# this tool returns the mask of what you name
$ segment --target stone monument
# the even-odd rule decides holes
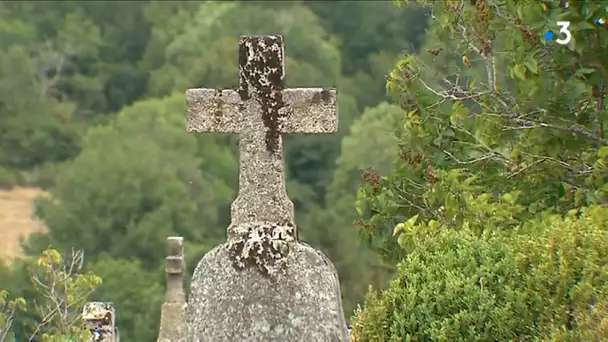
[[[165,267],[167,283],[165,302],[162,307],[161,312],[161,319],[159,335],[157,342],[178,342],[185,341],[185,337],[186,327],[185,322],[187,305],[184,290],[183,278],[185,270],[185,265],[183,241],[183,237],[169,237],[167,240]]]
[[[322,253],[299,241],[294,219],[293,204],[286,195],[284,167],[283,135],[290,133],[331,133],[337,131],[337,93],[335,89],[304,88],[284,89],[284,49],[282,36],[244,36],[239,40],[239,85],[237,89],[190,89],[187,93],[189,132],[218,132],[239,134],[240,171],[238,196],[231,206],[231,221],[226,242],[207,253],[198,264],[192,278],[187,313],[187,341],[216,342],[224,341],[305,342],[339,342],[348,340],[337,273],[334,266]]]

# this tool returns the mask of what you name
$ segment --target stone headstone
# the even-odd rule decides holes
[[[331,133],[337,131],[337,93],[335,89],[284,88],[284,50],[282,36],[244,36],[239,40],[239,89],[192,89],[187,92],[189,132],[219,132],[239,134],[240,171],[238,196],[231,206],[231,223],[228,229],[228,240],[205,255],[197,266],[191,282],[187,313],[188,341],[210,341],[319,342],[347,341],[338,277],[334,266],[322,253],[299,241],[294,219],[293,204],[286,195],[284,167],[283,135],[290,133]]]
[[[184,275],[186,264],[185,265],[183,237],[169,237],[167,240],[165,266],[167,285],[165,302],[162,306],[158,342],[176,342],[185,341],[186,323],[186,309],[187,307],[184,289]]]
[[[114,304],[110,302],[89,302],[84,305],[82,316],[85,329],[89,330],[92,334],[92,338],[91,342],[119,342],[119,338],[117,335],[117,329],[115,326],[115,311]]]

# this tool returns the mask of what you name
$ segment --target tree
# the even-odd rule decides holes
[[[99,119],[99,115],[119,111],[123,105],[128,105],[143,95],[146,89],[147,72],[137,66],[148,42],[150,31],[150,22],[144,19],[144,11],[149,1],[104,4],[93,2],[88,3],[63,1],[50,4],[41,2],[19,3],[15,2],[2,4],[6,11],[6,18],[18,18],[33,26],[35,37],[26,43],[31,46],[34,42],[40,45],[34,49],[46,54],[46,62],[53,62],[52,68],[46,70],[55,80],[54,95],[77,103],[77,117],[90,120]]]
[[[136,260],[113,259],[106,257],[102,257],[96,262],[88,266],[95,274],[101,277],[104,281],[91,298],[101,301],[107,301],[115,303],[116,313],[116,323],[120,330],[121,339],[131,341],[154,341],[158,335],[158,325],[160,321],[160,311],[164,298],[164,288],[160,281],[165,272],[147,271],[142,268],[141,263]],[[158,253],[158,259],[162,261],[162,253]]]
[[[427,23],[426,10],[418,6],[410,6],[396,11],[390,2],[383,1],[304,1],[305,5],[313,10],[320,19],[322,24],[326,31],[335,36],[343,59],[342,72],[353,83],[349,90],[356,99],[360,110],[376,105],[386,97],[383,79],[401,54],[405,51],[417,51],[421,45]]]
[[[387,83],[387,88],[397,93],[404,111],[399,164],[385,175],[370,170],[358,197],[361,231],[380,246],[385,259],[398,263],[399,272],[387,291],[370,292],[363,309],[356,317],[355,336],[363,341],[377,341],[431,339],[437,340],[506,339],[602,340],[605,333],[602,323],[607,295],[605,268],[608,260],[602,247],[606,230],[607,180],[606,111],[604,103],[607,31],[595,21],[607,10],[598,2],[575,2],[565,11],[555,2],[504,1],[442,1],[432,6],[438,29],[432,33],[444,49],[455,46],[457,51],[446,51],[447,58],[458,56],[449,75],[444,73],[448,68],[424,71],[423,57],[408,56],[397,64]],[[542,39],[541,35],[558,20],[569,20],[572,41],[564,47]],[[475,63],[485,71],[480,79]],[[471,304],[484,306],[470,312]],[[475,315],[489,315],[477,321]]]
[[[391,266],[383,265],[378,258],[376,253],[359,241],[357,229],[353,222],[358,217],[353,204],[356,198],[357,189],[363,184],[362,169],[371,168],[390,171],[398,158],[398,148],[396,142],[399,128],[397,124],[403,114],[400,107],[386,103],[382,103],[375,107],[367,109],[351,127],[349,135],[343,138],[340,157],[338,158],[332,181],[328,188],[326,196],[326,206],[314,208],[301,222],[303,239],[321,248],[331,259],[339,272],[344,300],[345,313],[349,315],[363,296],[369,283],[381,287],[393,270]]]
[[[365,232],[395,246],[391,236],[395,225],[417,215],[417,224],[436,227],[459,227],[466,223],[475,226],[478,233],[485,231],[489,219],[500,229],[511,228],[546,211],[562,213],[589,204],[606,204],[608,172],[605,161],[608,150],[605,132],[606,118],[603,88],[605,77],[602,70],[608,62],[603,49],[608,39],[605,28],[594,24],[594,18],[606,8],[597,3],[578,3],[566,11],[544,3],[501,1],[468,3],[445,1],[434,7],[434,16],[439,21],[438,37],[444,40],[453,37],[459,38],[458,55],[466,56],[471,63],[479,62],[487,71],[483,79],[474,79],[464,83],[457,77],[439,79],[442,88],[432,87],[423,76],[416,58],[408,57],[399,62],[387,84],[388,88],[398,92],[405,112],[401,163],[394,171],[372,183],[361,193],[359,205],[368,221],[363,225]],[[557,46],[543,40],[540,35],[555,23],[554,18],[570,20],[573,39],[569,46]],[[501,85],[495,55],[504,55],[508,66],[503,77],[510,82]],[[498,39],[504,40],[507,51],[498,51],[493,42]],[[502,203],[511,203],[512,209],[495,212]]]
[[[0,26],[0,32],[2,51],[0,59],[0,165],[11,169],[28,170],[45,162],[61,162],[74,155],[79,149],[79,137],[76,130],[77,126],[71,121],[75,109],[72,104],[55,99],[52,95],[53,77],[46,77],[44,71],[49,67],[53,67],[53,61],[45,60],[52,57],[43,50],[30,51],[35,47],[26,46],[25,42],[33,36],[33,27],[15,19]],[[41,50],[44,46],[38,46]]]
[[[62,256],[57,250],[48,248],[34,258],[26,260],[12,271],[27,271],[28,277],[27,287],[34,290],[28,296],[7,300],[8,294],[7,290],[0,290],[0,341],[4,341],[10,338],[16,340],[40,340],[44,342],[57,342],[90,340],[91,333],[83,328],[82,315],[82,310],[90,295],[101,283],[101,279],[94,274],[83,269],[83,251],[72,251],[71,256]],[[26,294],[25,286],[20,286],[16,292]]]
[[[342,152],[337,161],[337,167],[334,173],[334,178],[330,187],[329,196],[331,200],[336,199],[345,194],[356,194],[357,189],[362,185],[361,169],[371,168],[383,173],[391,170],[399,158],[398,138],[401,134],[401,119],[406,113],[398,106],[384,102],[365,110],[361,117],[351,126],[349,135],[343,138],[341,148]]]
[[[85,249],[94,261],[103,251],[113,257],[138,258],[147,269],[154,268],[162,261],[158,256],[164,247],[166,236],[181,235],[187,240],[212,244],[224,237],[224,229],[218,230],[218,207],[227,206],[231,197],[230,190],[221,179],[206,169],[219,171],[214,160],[202,160],[197,157],[197,139],[185,131],[185,104],[181,93],[168,98],[145,101],[124,109],[112,125],[99,127],[89,131],[84,140],[82,152],[60,173],[56,186],[51,192],[51,198],[41,199],[39,214],[48,228],[48,235],[41,241],[35,241],[39,236],[32,241],[34,247],[49,243],[62,249],[75,245]],[[209,140],[208,150],[211,155],[214,150]]]

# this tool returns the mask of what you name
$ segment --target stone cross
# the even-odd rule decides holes
[[[232,219],[228,232],[228,241],[207,253],[199,262],[192,277],[187,310],[187,341],[228,341],[301,342],[320,341],[342,342],[348,340],[343,313],[338,276],[334,266],[322,253],[298,241],[293,206],[286,193],[284,168],[283,135],[291,133],[329,133],[337,131],[337,93],[335,89],[286,89],[284,85],[284,50],[282,36],[244,36],[239,40],[239,85],[237,89],[192,89],[187,92],[188,112],[188,132],[219,132],[240,134],[239,193],[231,208]]]
[[[82,316],[85,328],[91,332],[92,336],[91,342],[119,342],[118,330],[115,326],[115,311],[114,304],[110,302],[87,302],[84,307]]]
[[[165,265],[167,284],[166,297],[161,312],[161,320],[159,332],[158,342],[176,342],[183,341],[185,337],[185,322],[187,305],[183,286],[185,267],[183,237],[169,237],[167,239]]]
[[[235,133],[240,135],[239,151],[240,155],[239,191],[238,196],[231,208],[232,228],[242,224],[265,222],[294,227],[293,205],[287,196],[285,186],[283,135],[293,133],[329,133],[337,131],[338,126],[337,107],[337,93],[335,89],[310,88],[298,88],[286,89],[284,83],[284,49],[282,36],[245,36],[240,39],[238,56],[239,68],[239,89],[191,89],[187,91],[188,115],[188,132],[212,132]],[[285,233],[292,235],[297,239],[295,228]]]

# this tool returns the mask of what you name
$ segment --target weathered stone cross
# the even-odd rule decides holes
[[[248,224],[261,223],[295,227],[294,223],[293,204],[286,195],[284,168],[283,135],[290,133],[329,133],[337,131],[337,93],[335,89],[308,88],[284,89],[284,49],[282,36],[244,36],[239,40],[239,85],[237,90],[217,89],[191,89],[187,91],[188,113],[188,132],[219,132],[240,134],[240,160],[239,193],[231,208],[232,227]],[[297,238],[295,228],[292,233]]]
[[[192,89],[188,91],[188,132],[226,132],[240,134],[240,160],[239,193],[231,208],[232,221],[228,231],[228,241],[209,251],[198,263],[191,280],[187,311],[187,341],[265,341],[270,342],[347,341],[338,275],[331,261],[319,251],[298,241],[294,220],[293,205],[286,194],[284,169],[283,136],[289,133],[331,133],[337,130],[336,89],[284,89],[284,52],[282,36],[245,36],[239,40],[239,85],[237,90]]]

